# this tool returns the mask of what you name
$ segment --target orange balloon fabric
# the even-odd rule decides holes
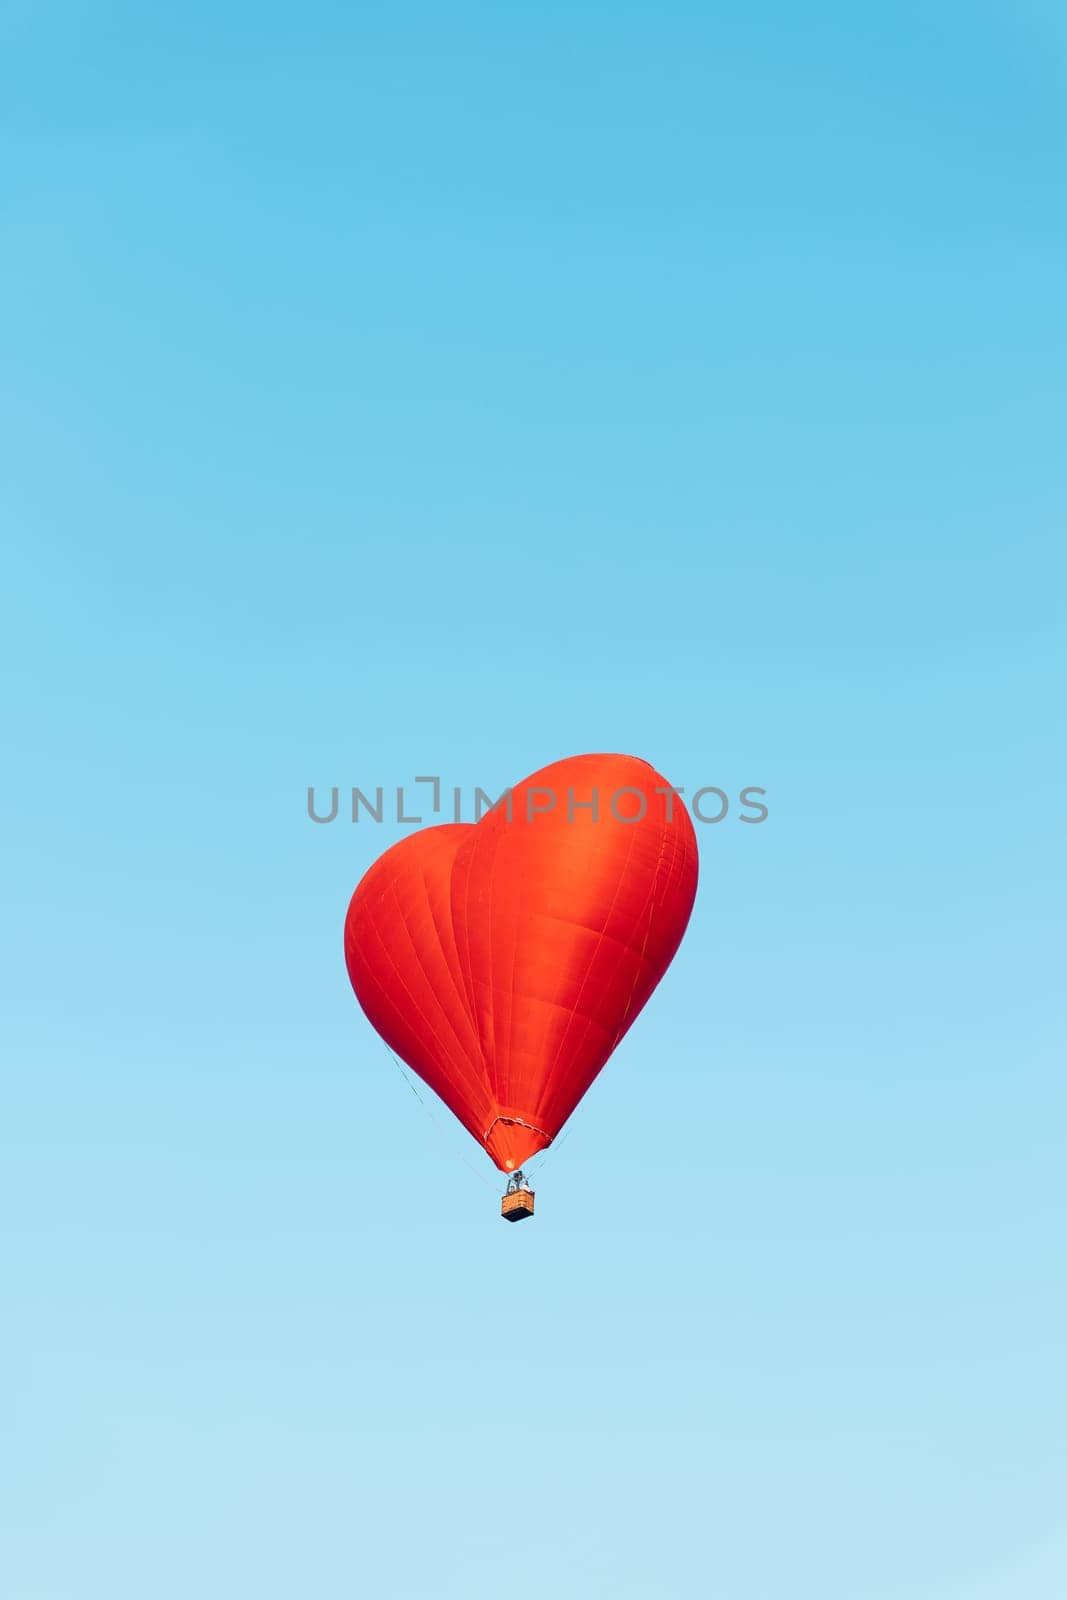
[[[446,1104],[504,1172],[513,1171],[553,1140],[653,992],[677,950],[691,913],[699,874],[695,833],[684,804],[649,764],[625,755],[581,755],[555,763],[528,778],[477,823],[427,827],[402,839],[372,865],[352,896],[345,927],[345,959],[355,994],[376,1031]]]

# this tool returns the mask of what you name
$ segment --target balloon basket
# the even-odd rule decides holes
[[[504,1194],[501,1201],[501,1215],[507,1222],[517,1222],[534,1215],[534,1191],[524,1188],[517,1188]]]

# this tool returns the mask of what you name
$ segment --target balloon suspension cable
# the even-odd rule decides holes
[[[404,1064],[390,1046],[386,1042],[385,1047],[388,1054],[392,1059],[401,1077],[428,1117],[438,1136],[449,1146],[450,1150],[455,1149],[454,1143],[441,1122],[435,1115],[429,1103],[420,1092]],[[479,1182],[491,1189],[495,1188],[494,1180],[483,1170],[472,1163],[464,1153],[457,1151],[464,1166],[476,1176]]]
[[[572,1126],[569,1121],[561,1133],[547,1145],[535,1153],[526,1166],[528,1178],[537,1175],[542,1169],[550,1158],[554,1156],[569,1137],[572,1130]]]
[[[509,1175],[505,1193],[509,1195],[522,1191],[529,1192],[530,1188],[529,1184],[521,1168]]]

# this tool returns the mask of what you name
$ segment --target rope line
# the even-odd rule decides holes
[[[451,1149],[452,1141],[426,1100],[416,1087],[411,1076],[400,1059],[388,1044],[384,1045],[408,1087],[427,1115],[441,1138]],[[485,1185],[496,1192],[496,1186],[481,1169],[476,1167],[462,1152],[457,1151],[465,1166]]]

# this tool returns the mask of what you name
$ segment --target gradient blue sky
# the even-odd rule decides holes
[[[920,5],[216,5],[9,0],[0,13],[0,512],[4,530],[6,723],[0,1361],[0,1589],[13,1600],[209,1600],[710,1596],[757,1600],[1057,1600],[1067,1591],[1062,846],[1067,23],[1052,1]],[[343,974],[340,925],[353,883],[398,829],[309,824],[305,786],[401,784],[420,772],[497,788],[557,756],[600,747],[638,752],[683,785],[766,786],[769,822],[701,829],[703,888],[673,971],[539,1173],[537,1221],[507,1229],[474,1143],[428,1120],[360,1015]]]

